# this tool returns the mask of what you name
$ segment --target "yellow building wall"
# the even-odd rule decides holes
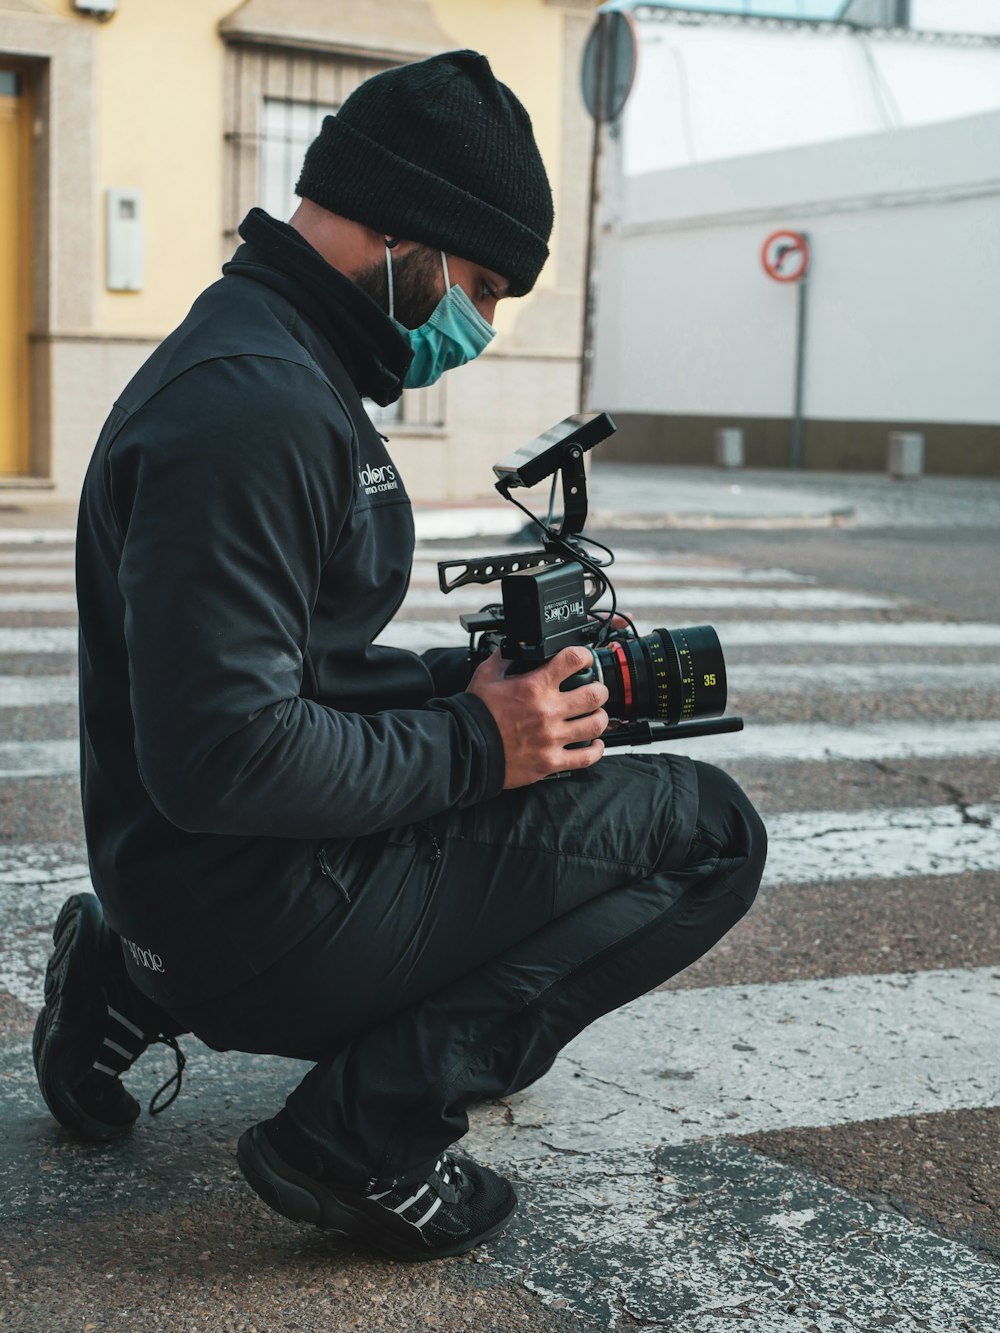
[[[103,23],[76,12],[72,0],[43,0],[51,11],[92,36],[93,80],[83,95],[93,97],[93,187],[86,204],[92,222],[84,242],[91,250],[86,299],[78,301],[72,318],[56,325],[47,355],[52,404],[39,471],[69,495],[76,493],[90,449],[110,402],[158,340],[175,328],[199,292],[218,277],[229,217],[223,194],[230,150],[223,133],[232,119],[225,101],[232,67],[218,24],[239,10],[239,0],[120,0],[115,15]],[[583,213],[581,145],[590,138],[567,95],[567,81],[578,81],[579,38],[592,5],[584,0],[420,0],[443,48],[474,48],[487,54],[498,77],[511,86],[529,111],[555,195],[556,221],[549,261],[532,296],[498,307],[497,338],[490,351],[448,388],[447,426],[404,431],[414,478],[427,478],[436,498],[475,495],[490,487],[489,462],[575,406]],[[143,190],[145,284],[140,292],[109,292],[106,287],[106,191],[110,188]],[[289,22],[275,24],[286,36],[293,33],[297,0],[287,0],[287,9],[271,3],[257,10]],[[350,28],[354,0],[326,0],[335,29]],[[390,31],[395,0],[379,0],[379,17]],[[302,15],[314,14],[316,0],[302,0]],[[419,483],[410,492],[424,499]]]
[[[90,23],[96,30],[97,140],[97,176],[94,205],[100,213],[98,271],[100,278],[96,316],[98,333],[164,336],[182,319],[195,296],[218,276],[222,217],[224,47],[217,30],[219,21],[236,7],[233,0],[124,0],[110,21],[97,23],[76,13],[70,0],[48,0],[49,7],[78,23]],[[109,292],[105,285],[105,191],[110,187],[144,190],[145,279],[141,292]]]

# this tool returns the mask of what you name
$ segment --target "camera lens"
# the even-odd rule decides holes
[[[711,625],[672,629],[660,628],[643,637],[617,640],[593,650],[600,675],[610,692],[605,708],[610,717],[625,721],[652,719],[673,723],[704,717],[720,716],[726,708],[727,690],[724,658],[718,637]]]

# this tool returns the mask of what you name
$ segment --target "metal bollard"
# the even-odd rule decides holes
[[[715,461],[718,466],[729,468],[739,468],[744,466],[745,459],[744,440],[743,430],[739,428],[721,428],[715,430]]]
[[[896,479],[910,479],[919,477],[923,474],[924,452],[924,436],[917,432],[890,432],[888,439],[887,469],[890,476]]]

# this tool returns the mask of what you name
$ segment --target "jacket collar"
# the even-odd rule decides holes
[[[244,242],[223,269],[224,275],[234,274],[256,280],[284,295],[331,343],[360,394],[384,406],[396,400],[402,393],[404,377],[413,355],[408,342],[389,318],[361,288],[327,262],[292,226],[274,219],[260,208],[253,208],[238,229]]]

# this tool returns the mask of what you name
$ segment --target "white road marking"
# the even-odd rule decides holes
[[[79,743],[76,739],[29,742],[7,742],[0,744],[0,779],[22,779],[36,777],[62,777],[78,774],[80,759]]]
[[[76,676],[65,675],[55,676],[22,676],[0,675],[0,708],[13,708],[76,704],[78,696],[78,682]]]
[[[989,648],[1000,647],[1000,625],[976,622],[920,622],[854,621],[838,619],[826,622],[760,620],[756,621],[713,622],[725,652],[730,655],[733,648],[756,647],[826,646],[849,650],[861,647],[964,648],[970,647]],[[397,619],[391,623],[376,641],[420,652],[432,647],[462,645],[467,639],[459,623],[457,605],[454,619],[440,618],[420,620]],[[649,631],[640,624],[640,632]]]
[[[74,528],[44,528],[40,529],[22,528],[0,528],[0,548],[10,545],[38,545],[75,544],[76,533]]]
[[[76,627],[22,628],[0,627],[0,654],[76,654],[78,646],[78,633]]]
[[[839,1124],[902,1115],[1000,1105],[1000,969],[996,966],[659,992],[644,996],[598,1021],[566,1047],[553,1070],[538,1086],[510,1099],[513,1127],[497,1115],[475,1141],[510,1163],[525,1163],[557,1152],[595,1154],[617,1146],[637,1149],[713,1135]]]
[[[824,724],[776,724],[752,726],[741,733],[659,742],[647,747],[635,747],[635,753],[675,752],[714,763],[753,762],[849,762],[1000,755],[1000,720],[969,723],[888,723],[841,727]],[[75,773],[79,764],[76,740],[56,740],[44,742],[11,742],[0,744],[0,778],[57,777]],[[625,754],[633,747],[622,747]]]
[[[986,720],[965,723],[893,722],[840,726],[818,723],[749,725],[743,732],[702,737],[690,740],[658,742],[651,747],[639,747],[636,752],[669,751],[712,762],[756,761],[775,762],[809,761],[813,762],[891,760],[914,758],[928,759],[956,756],[1000,755],[1000,721]]]
[[[953,806],[879,808],[856,811],[822,810],[768,816],[769,850],[765,882],[771,885],[820,883],[840,880],[927,877],[1000,870],[1000,805],[970,806],[964,813]],[[21,875],[19,882],[36,882],[39,859],[52,854],[42,846],[16,846],[0,850],[0,885],[9,881],[12,874]],[[65,747],[66,772],[75,773],[78,761],[75,742],[58,742]]]
[[[70,844],[48,843],[15,844],[0,844],[0,890],[15,885],[30,885],[43,886],[49,883],[75,880],[88,875],[86,854],[82,848]]]
[[[765,692],[771,697],[805,690],[811,693],[821,690],[838,692],[890,692],[921,688],[945,694],[971,690],[1000,688],[1000,663],[989,662],[943,665],[894,662],[890,664],[788,664],[774,665],[767,663],[727,665],[727,679],[731,691]]]
[[[879,808],[851,811],[808,811],[767,817],[768,855],[764,885],[803,884],[844,880],[940,876],[1000,870],[1000,805],[979,805],[960,810],[954,806]]]
[[[894,600],[822,588],[700,587],[662,589],[626,586],[623,581],[617,588],[619,605],[626,608],[662,608],[666,613],[681,608],[710,608],[730,607],[748,611],[755,610],[824,611],[831,610],[891,610],[900,605]],[[478,607],[486,602],[502,600],[497,586],[489,590],[472,584],[447,595],[447,604],[461,610]],[[403,607],[411,609],[445,609],[445,596],[436,588],[415,586],[408,593]],[[604,598],[598,607],[607,605]]]
[[[72,575],[75,559],[73,550],[59,550],[40,547],[28,551],[5,549],[0,544],[0,571],[12,566],[24,566],[57,565],[64,566]]]
[[[13,569],[5,567],[4,562],[0,561],[0,588],[35,585],[67,585],[72,587],[74,580],[74,571],[72,567],[24,567]]]
[[[971,1250],[794,1169],[722,1138],[644,1153],[625,1149],[580,1157],[556,1154],[517,1177],[523,1205],[501,1240],[489,1242],[483,1258],[493,1271],[586,1318],[589,1327],[617,1331],[694,1333],[858,1333],[888,1328],[929,1333],[999,1333],[994,1316],[1000,1294],[998,1271]]]
[[[909,663],[886,665],[839,664],[832,668],[817,664],[737,664],[726,667],[730,691],[746,693],[765,692],[771,697],[807,691],[814,694],[819,689],[841,693],[894,692],[909,689],[923,689],[954,693],[1000,688],[1000,663],[983,662],[979,664],[927,665]],[[76,678],[68,676],[23,677],[0,675],[0,707],[32,706],[73,702],[76,698]]]
[[[93,892],[85,855],[79,848],[56,844],[4,847],[0,853],[0,896],[3,906],[0,936],[0,989],[32,1008],[38,1008],[42,1002],[42,981],[46,964],[52,949],[51,931],[63,901],[73,892]]]
[[[899,1292],[905,1282],[907,1311],[932,1333],[951,1331],[958,1308],[972,1315],[968,1328],[995,1328],[979,1320],[995,1307],[997,1280],[969,1251],[725,1141],[728,1136],[1000,1105],[1000,968],[988,967],[699,989],[647,995],[600,1020],[568,1045],[546,1077],[523,1093],[475,1112],[466,1144],[472,1156],[513,1172],[538,1204],[523,1223],[529,1247],[499,1250],[500,1267],[540,1291],[616,1329],[624,1308],[642,1328],[647,1320],[696,1333],[737,1333],[747,1322],[762,1333],[791,1333],[808,1325],[783,1313],[790,1290],[812,1326],[815,1314],[847,1301],[852,1321],[826,1320],[823,1329],[873,1328],[900,1313]],[[903,1262],[885,1267],[886,1253]],[[721,1313],[736,1306],[732,1322]]]
[[[75,593],[44,592],[22,592],[16,593],[0,592],[0,613],[25,612],[50,612],[75,613],[77,608]]]

